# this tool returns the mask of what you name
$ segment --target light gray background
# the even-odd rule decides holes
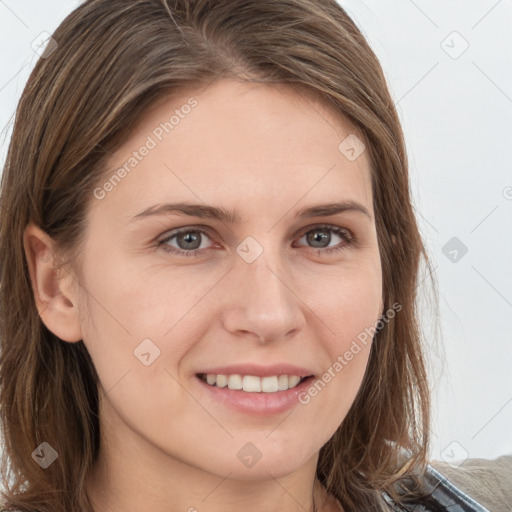
[[[341,4],[362,30],[381,62],[398,109],[407,142],[413,196],[419,223],[435,269],[440,291],[440,333],[436,339],[435,319],[428,301],[428,278],[423,281],[422,294],[424,332],[429,348],[429,364],[433,386],[434,415],[431,458],[442,459],[457,467],[466,457],[493,458],[512,451],[512,270],[512,35],[512,0],[453,1],[399,0],[378,1],[342,0]],[[64,17],[80,2],[66,0],[28,0],[0,0],[0,128],[7,126],[0,140],[0,160],[3,164],[10,133],[9,124],[29,73],[38,58],[30,44],[43,32],[52,33]],[[462,256],[460,243],[467,247],[467,253]],[[455,236],[457,246],[446,245]]]

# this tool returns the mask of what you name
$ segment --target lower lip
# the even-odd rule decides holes
[[[268,416],[281,413],[300,403],[297,396],[304,392],[310,385],[314,377],[308,377],[294,388],[283,391],[279,391],[271,393],[259,392],[246,392],[242,390],[233,390],[226,387],[222,388],[210,385],[195,375],[196,379],[210,396],[217,401],[226,406],[237,411],[257,416]]]

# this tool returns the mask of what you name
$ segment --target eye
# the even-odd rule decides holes
[[[314,244],[309,249],[316,249],[317,254],[321,255],[342,250],[354,244],[355,238],[349,230],[336,226],[327,225],[323,226],[317,226],[305,232],[299,239],[305,238],[307,243]],[[203,242],[210,237],[207,232],[203,229],[189,227],[174,231],[164,238],[160,240],[157,244],[163,251],[181,256],[197,256],[202,252],[210,249],[204,246]],[[335,241],[337,238],[342,241],[331,247],[328,246],[333,240],[333,233]],[[171,245],[171,241],[178,245]]]
[[[159,247],[166,252],[184,256],[196,256],[200,250],[205,250],[204,246],[201,248],[204,237],[209,238],[205,231],[201,229],[196,229],[186,228],[181,230],[175,231],[165,238],[158,242]],[[169,245],[167,243],[176,238],[177,248]]]
[[[316,253],[321,254],[335,252],[342,250],[352,245],[355,241],[355,239],[352,235],[349,230],[336,226],[327,225],[323,226],[317,226],[305,232],[305,233],[300,239],[305,238],[307,242],[313,244],[313,249],[319,249]],[[334,238],[340,238],[341,242],[331,247],[327,247],[333,239],[332,233],[334,233]]]

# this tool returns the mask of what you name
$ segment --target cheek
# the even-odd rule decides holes
[[[313,298],[312,308],[322,321],[327,329],[328,334],[325,338],[326,348],[332,362],[350,348],[351,342],[359,336],[363,338],[365,332],[374,327],[380,316],[382,303],[382,279],[380,261],[376,258],[367,262],[362,261],[345,268],[337,274],[334,274],[323,280],[326,285],[313,287],[307,292],[308,296]]]
[[[89,339],[92,344],[95,340],[108,338],[108,346],[120,350],[120,361],[128,348],[133,351],[142,340],[150,339],[162,350],[166,344],[179,351],[180,347],[179,342],[173,335],[183,323],[189,323],[198,310],[197,306],[208,292],[214,288],[222,273],[202,272],[191,272],[190,268],[155,265],[146,268],[137,258],[127,258],[125,254],[110,252],[100,257],[101,251],[89,251],[85,272],[87,276],[86,289],[88,315],[93,321],[91,326],[87,325]],[[105,240],[104,245],[109,246]]]
[[[376,261],[375,265],[356,266],[329,280],[321,293],[310,293],[315,299],[313,309],[319,318],[316,324],[326,335],[321,339],[322,347],[327,357],[323,360],[324,364],[321,372],[299,399],[301,403],[312,408],[313,414],[324,415],[326,423],[326,431],[334,432],[346,415],[353,402],[362,382],[366,369],[376,325],[381,313],[382,299],[382,286],[380,264]],[[332,413],[326,416],[322,410],[328,410]]]
[[[181,362],[209,328],[205,297],[214,295],[216,286],[225,271],[221,268],[216,272],[191,272],[189,268],[136,267],[121,256],[112,252],[106,258],[89,257],[85,273],[88,277],[85,308],[91,320],[83,326],[83,340],[90,354],[99,377],[102,388],[126,423],[134,426],[139,420],[152,418],[154,425],[159,425],[163,417],[175,424],[184,424],[187,414],[204,414],[183,390],[184,379],[181,373]]]

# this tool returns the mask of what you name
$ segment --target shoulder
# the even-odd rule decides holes
[[[430,466],[430,472],[443,480],[444,485],[456,489],[458,495],[463,495],[477,502],[485,509],[495,512],[510,512],[512,503],[512,455],[505,455],[495,459],[484,459],[480,458],[468,459],[458,466],[441,461],[431,461]]]
[[[468,459],[459,465],[450,464],[442,461],[432,461],[427,465],[427,469],[422,478],[424,486],[428,495],[424,500],[406,505],[396,505],[388,497],[384,496],[392,510],[399,511],[432,512],[442,511],[459,512],[510,512],[512,503],[512,455],[507,455],[494,459]]]

